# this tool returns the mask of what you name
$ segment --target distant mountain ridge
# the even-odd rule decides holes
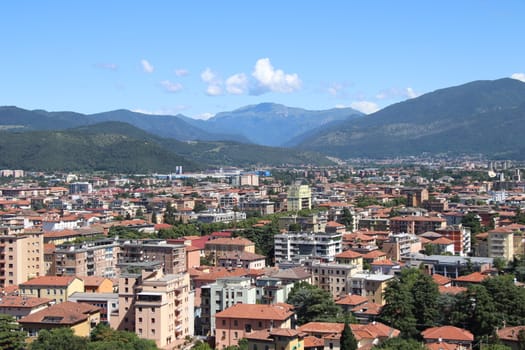
[[[313,131],[318,127],[333,121],[353,119],[364,115],[350,108],[319,111],[312,111],[269,103],[262,104],[243,107],[231,112],[223,112],[208,120],[197,120],[181,115],[152,115],[135,112],[123,109],[89,115],[72,112],[50,112],[42,110],[31,111],[11,106],[0,107],[0,130],[15,130],[20,131],[43,130],[63,130],[76,127],[110,121],[126,122],[152,134],[166,138],[174,138],[181,141],[195,140],[208,141],[232,141],[246,143],[253,143],[270,146],[282,146],[288,144],[290,140],[305,132]]]
[[[446,153],[451,154],[482,154],[496,158],[514,158],[525,159],[525,143],[523,136],[525,129],[525,83],[508,78],[491,81],[476,81],[458,86],[438,90],[419,97],[389,106],[375,113],[360,119],[341,123],[334,129],[325,130],[305,138],[298,147],[302,149],[321,151],[326,154],[343,158],[358,157],[380,158],[393,156]]]
[[[314,152],[269,147],[225,141],[180,141],[170,138],[162,138],[148,133],[130,124],[119,122],[102,122],[97,124],[87,125],[65,130],[16,132],[0,131],[0,168],[11,168],[38,171],[103,171],[115,173],[134,173],[173,172],[176,166],[183,166],[186,172],[201,170],[210,166],[243,166],[241,167],[296,165],[310,164],[329,165],[334,164],[328,158]]]
[[[336,108],[327,110],[315,111],[285,106],[280,104],[268,103],[262,103],[255,105],[245,106],[230,112],[222,112],[217,114],[205,123],[213,129],[222,132],[229,130],[236,130],[256,144],[270,146],[276,146],[293,145],[297,142],[290,143],[292,140],[305,133],[313,131],[322,126],[335,121],[351,121],[364,116],[364,114],[351,108]]]

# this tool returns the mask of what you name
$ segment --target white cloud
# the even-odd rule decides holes
[[[373,113],[379,110],[379,106],[376,103],[368,101],[357,101],[351,103],[350,107],[362,112],[362,113],[369,114]]]
[[[420,94],[414,91],[413,88],[409,87],[405,89],[405,93],[408,98],[410,99],[418,97]]]
[[[94,65],[97,68],[109,70],[114,71],[118,70],[118,65],[113,63],[98,63]]]
[[[161,86],[168,92],[175,93],[180,91],[184,88],[183,87],[180,83],[175,82],[175,83],[168,80],[165,80],[160,82]]]
[[[376,94],[376,99],[381,100],[385,99],[402,98],[410,98],[408,99],[414,98],[419,96],[420,94],[416,92],[413,88],[409,87],[402,89],[397,88],[393,88],[385,89]]]
[[[154,67],[152,66],[150,62],[145,59],[142,59],[141,62],[142,68],[144,72],[148,73],[152,73],[154,71]]]
[[[185,69],[177,69],[175,70],[175,74],[177,77],[181,77],[189,75],[189,71]]]
[[[337,104],[333,107],[339,109],[347,108],[347,106],[343,104]]]
[[[226,91],[231,94],[235,94],[238,95],[246,93],[248,89],[248,80],[247,76],[243,73],[239,73],[231,76],[227,79],[225,83],[226,87]]]
[[[511,75],[511,78],[514,79],[519,80],[523,82],[525,82],[525,73],[515,73]]]
[[[340,83],[332,83],[327,89],[328,93],[333,96],[338,97],[336,96],[341,96],[345,87],[346,86]]]
[[[302,82],[297,74],[285,74],[282,70],[273,68],[269,58],[260,58],[256,63],[252,75],[255,79],[257,83],[257,87],[251,92],[255,94],[260,94],[266,92],[274,92],[289,93],[297,90],[301,88]]]
[[[215,115],[212,113],[205,113],[207,112],[191,117],[194,119],[205,120],[212,118]]]
[[[223,93],[222,88],[222,82],[215,72],[213,72],[210,68],[206,68],[202,73],[201,71],[201,80],[206,83],[208,84],[208,86],[206,90],[206,93],[211,96],[217,96],[222,94]]]
[[[217,76],[210,68],[206,68],[201,74],[201,78],[203,82],[208,83],[212,83],[216,81],[217,80]]]

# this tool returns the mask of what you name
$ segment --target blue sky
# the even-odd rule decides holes
[[[0,105],[15,105],[22,108],[95,113],[122,108],[156,114],[182,114],[199,118],[261,102],[272,102],[309,109],[324,109],[349,106],[368,112],[438,89],[483,79],[495,79],[512,76],[525,80],[525,19],[525,0],[496,1],[447,0],[433,1],[351,0],[312,1],[241,1],[197,0],[185,1],[99,0],[83,1],[21,1],[1,2]]]

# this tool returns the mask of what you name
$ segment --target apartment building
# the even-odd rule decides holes
[[[40,298],[21,296],[11,296],[7,295],[0,298],[0,314],[4,314],[12,316],[15,320],[19,320],[21,318],[44,309],[52,305],[53,301],[47,298]]]
[[[252,332],[267,329],[292,328],[294,313],[291,309],[291,306],[286,304],[270,305],[236,304],[216,314],[216,326],[215,349],[222,349],[229,346],[238,345],[238,341],[249,336]]]
[[[287,211],[298,211],[304,209],[311,209],[312,205],[312,195],[311,188],[307,185],[293,185],[288,188],[287,194]]]
[[[500,258],[506,261],[511,261],[514,257],[514,231],[504,228],[498,228],[493,230],[488,231],[488,236],[487,240],[488,246],[488,256],[492,258]]]
[[[118,311],[118,304],[119,298],[118,293],[90,293],[88,292],[84,293],[78,292],[74,292],[68,299],[73,302],[83,303],[98,307],[100,310],[100,321],[111,325],[111,314]]]
[[[406,256],[412,253],[417,253],[422,250],[422,246],[421,241],[419,237],[413,234],[403,233],[395,234],[388,237],[388,241],[384,242],[383,243],[382,251],[386,253],[388,258],[395,261],[399,261],[402,256]]]
[[[324,290],[329,292],[335,300],[336,299],[349,293],[350,293],[350,280],[351,276],[361,270],[357,265],[353,265],[329,263],[313,263],[311,267],[310,266],[313,280],[313,284]]]
[[[125,241],[120,244],[119,264],[158,262],[163,265],[164,273],[169,274],[176,274],[186,271],[186,259],[185,246],[182,244],[168,244],[166,240],[135,240],[133,241]]]
[[[337,232],[328,233],[324,232],[290,232],[286,233],[274,235],[275,259],[276,263],[289,261],[300,262],[306,259],[316,258],[326,262],[333,262],[336,255],[342,251],[341,244],[342,234]]]
[[[461,256],[464,256],[471,252],[471,232],[469,227],[466,227],[461,224],[456,225],[450,225],[435,231],[440,234],[444,237],[450,239],[454,244],[454,254]]]
[[[4,226],[0,226],[0,287],[12,285],[17,285],[25,282],[32,278],[45,275],[44,253],[43,232],[35,229],[22,229],[15,232],[9,227]]]
[[[350,293],[360,295],[367,298],[369,302],[383,305],[385,303],[384,296],[384,291],[386,287],[388,282],[395,276],[377,273],[369,273],[365,272],[363,273],[356,273],[351,276],[350,287]]]
[[[117,276],[118,272],[116,268],[120,251],[120,247],[115,240],[107,239],[103,239],[74,245],[62,245],[56,247],[53,255],[54,259],[53,263],[54,271],[51,273],[59,276],[99,276],[111,278]]]
[[[256,303],[261,304],[271,304],[284,303],[288,299],[288,295],[293,287],[295,283],[290,281],[282,280],[281,278],[273,277],[266,277],[264,276],[257,279],[255,283],[256,287]]]
[[[394,234],[401,233],[407,233],[414,234],[418,235],[428,231],[435,231],[446,227],[446,220],[442,218],[438,217],[416,216],[399,216],[390,218],[390,229]]]
[[[244,252],[255,253],[255,246],[254,242],[242,237],[226,237],[222,238],[218,238],[205,242],[205,255],[213,264],[217,264],[218,258],[228,254],[232,252]]]
[[[135,332],[139,337],[154,340],[159,348],[172,349],[182,345],[186,337],[193,335],[193,319],[194,297],[190,290],[189,274],[185,272],[173,274],[163,274],[162,265],[157,262],[148,262],[150,263],[127,264],[119,278],[118,311],[111,313],[111,328]]]
[[[220,278],[214,283],[202,286],[201,289],[201,315],[202,335],[214,336],[215,328],[215,314],[231,306],[239,303],[246,304],[256,304],[256,287],[251,285],[251,277],[227,277]]]

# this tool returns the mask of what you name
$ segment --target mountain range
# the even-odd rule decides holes
[[[447,153],[452,155],[467,154],[482,154],[492,158],[525,159],[525,141],[523,137],[525,130],[525,83],[514,79],[505,78],[492,81],[475,81],[460,86],[442,89],[399,103],[387,107],[366,117],[341,123],[335,128],[318,129],[316,133],[302,140],[298,146],[300,149],[315,150],[341,158],[360,157],[368,157],[372,158],[410,155]]]
[[[366,115],[349,108],[312,111],[269,103],[247,106],[228,112],[222,112],[208,120],[194,120],[183,115],[169,116],[148,115],[126,110],[119,110],[89,115],[72,112],[31,111],[12,106],[0,107],[0,167],[10,167],[44,169],[74,167],[112,171],[122,169],[126,171],[169,170],[176,164],[191,169],[198,169],[208,165],[261,166],[270,165],[331,164],[326,155],[345,159],[355,157],[379,158],[420,154],[485,155],[491,158],[525,159],[525,142],[522,136],[525,131],[525,83],[506,78],[492,81],[475,81],[463,85],[437,90],[415,98],[389,106],[373,114]],[[114,170],[108,163],[118,164]]]

